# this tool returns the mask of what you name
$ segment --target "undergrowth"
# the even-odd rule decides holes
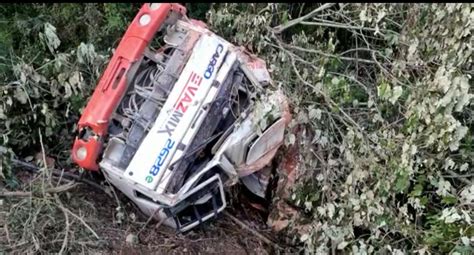
[[[276,197],[302,212],[291,218],[284,227],[286,234],[309,253],[339,252],[361,254],[386,252],[397,253],[471,254],[474,232],[471,219],[474,215],[473,153],[472,55],[474,16],[474,4],[373,4],[263,3],[258,4],[213,4],[208,12],[209,4],[187,4],[191,16],[206,20],[213,30],[233,43],[243,46],[266,60],[276,86],[282,88],[292,101],[293,120],[287,133],[286,148],[298,148],[297,182],[287,197]],[[74,167],[69,155],[76,123],[109,57],[140,5],[119,3],[109,4],[48,4],[0,4],[0,172],[2,189],[10,192],[8,197],[0,198],[2,231],[0,237],[1,249],[21,253],[79,252],[101,244],[94,234],[94,211],[85,200],[68,200],[68,191],[76,184],[52,177],[50,165],[60,168]],[[18,178],[19,168],[11,163],[16,158],[39,166],[41,171],[26,182]]]
[[[296,183],[291,195],[278,198],[303,211],[284,225],[288,233],[297,233],[293,241],[305,243],[306,251],[325,254],[336,250],[360,254],[385,252],[396,253],[441,253],[471,254],[474,231],[472,226],[474,191],[472,180],[474,152],[472,145],[473,131],[472,56],[474,13],[473,4],[290,4],[280,3],[276,4],[216,4],[209,13],[209,21],[219,34],[265,58],[271,70],[275,84],[283,89],[292,100],[294,119],[287,137],[287,146],[300,148]],[[310,220],[303,220],[302,215]]]
[[[140,4],[113,3],[88,3],[84,4],[68,3],[43,3],[39,4],[0,4],[0,191],[0,252],[20,254],[43,253],[89,253],[107,248],[104,238],[96,233],[106,222],[97,217],[97,208],[86,198],[79,197],[74,193],[82,187],[66,176],[53,174],[53,168],[67,170],[75,168],[70,157],[70,150],[75,134],[75,125],[113,51],[131,21],[141,6]],[[109,227],[119,227],[125,216],[118,204],[117,212],[110,212],[115,224]],[[198,15],[202,15],[203,5],[187,5]],[[35,170],[16,164],[19,160],[39,168]]]

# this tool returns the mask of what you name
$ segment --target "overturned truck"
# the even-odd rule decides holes
[[[187,17],[185,8],[178,4],[154,3],[144,4],[128,28],[115,51],[78,123],[78,133],[72,149],[72,158],[82,168],[92,171],[101,171],[110,182],[133,201],[145,213],[180,231],[186,231],[215,216],[226,207],[225,187],[231,186],[240,181],[257,196],[264,197],[268,182],[268,171],[260,171],[270,163],[284,139],[284,131],[290,120],[287,101],[284,95],[274,87],[264,61],[233,45],[209,30],[204,23]],[[159,45],[156,50],[151,43],[157,41]]]

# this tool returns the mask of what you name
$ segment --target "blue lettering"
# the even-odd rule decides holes
[[[168,138],[167,142],[164,148],[162,148],[159,155],[156,159],[153,166],[151,168],[149,172],[151,175],[156,176],[160,170],[160,168],[164,163],[169,153],[169,150],[172,149],[175,143],[175,142]],[[147,181],[150,179],[148,175],[147,177]]]
[[[224,49],[222,44],[219,44],[216,49],[215,53],[213,55],[205,72],[204,73],[204,77],[207,79],[209,79],[212,75],[214,71],[217,60]]]

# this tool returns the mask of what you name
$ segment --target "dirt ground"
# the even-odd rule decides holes
[[[82,253],[132,254],[279,254],[293,254],[298,253],[298,248],[288,244],[283,233],[274,233],[267,224],[267,218],[270,213],[271,206],[268,202],[254,197],[239,184],[234,186],[227,190],[227,208],[215,218],[207,221],[190,231],[183,233],[178,233],[173,229],[153,221],[144,226],[149,218],[145,215],[125,196],[117,190],[113,191],[106,183],[102,175],[87,173],[84,177],[86,181],[67,191],[58,193],[61,202],[69,209],[82,217],[98,236],[99,240],[93,237],[90,231],[80,229],[80,236],[71,236],[72,242],[77,242],[82,249]],[[33,172],[18,169],[16,175],[22,186],[27,187],[29,183],[38,183],[40,177]],[[23,200],[28,201],[28,197],[20,198],[5,198],[2,211],[7,212]],[[58,247],[47,247],[40,248],[46,252],[57,251]],[[46,237],[46,242],[52,241],[59,245],[63,238],[52,240]],[[29,220],[30,216],[16,221],[22,225]],[[42,213],[41,217],[55,217],[53,213]],[[16,249],[12,249],[10,244],[5,251],[15,253]],[[134,236],[139,239],[131,242],[126,237]],[[74,169],[64,171],[72,174],[78,174]],[[4,240],[0,240],[0,254],[2,254],[2,244]],[[64,231],[60,225],[57,231]],[[46,236],[43,229],[39,233]],[[27,201],[23,206],[30,207]],[[99,185],[86,184],[93,182]],[[30,226],[36,228],[36,224]],[[270,189],[275,190],[276,186]]]
[[[88,223],[101,239],[86,245],[85,253],[136,254],[263,254],[295,253],[295,249],[280,242],[275,235],[265,223],[267,213],[255,208],[243,194],[237,195],[230,203],[224,213],[219,214],[216,219],[212,219],[185,233],[178,233],[173,229],[162,225],[157,227],[157,222],[151,221],[146,227],[142,228],[148,217],[141,213],[137,207],[120,192],[116,192],[118,200],[89,185],[83,183],[64,194],[60,194],[62,200],[69,208],[83,211],[87,218]],[[250,231],[243,228],[233,220],[232,215],[247,226],[280,246],[280,249],[274,248]],[[117,206],[119,202],[124,209],[124,216],[120,224],[117,217]],[[126,241],[128,234],[135,234],[139,233],[137,242],[131,243]],[[20,173],[22,181],[27,181],[29,174]]]
[[[126,242],[127,235],[131,233],[138,233],[141,229],[141,223],[146,222],[147,217],[128,201],[125,206],[129,218],[132,213],[137,217],[136,222],[127,222],[119,227],[114,220],[116,202],[105,194],[101,194],[85,185],[81,185],[82,187],[77,189],[75,196],[85,198],[92,202],[98,213],[96,233],[104,239],[103,249],[115,254],[148,254],[152,253],[163,254],[271,254],[278,252],[248,231],[243,229],[225,214],[220,214],[217,219],[211,220],[186,233],[178,233],[173,229],[162,225],[157,227],[155,222],[150,222],[139,235],[138,244],[132,245]],[[265,224],[264,220],[255,209],[246,206],[247,210],[241,211],[237,214],[233,208],[227,208],[227,212],[234,215],[253,229],[271,239],[272,233]],[[126,198],[120,197],[121,202],[128,200]]]

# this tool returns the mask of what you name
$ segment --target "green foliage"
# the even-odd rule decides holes
[[[453,223],[446,223],[442,220],[439,220],[439,217],[435,216],[430,216],[432,217],[428,217],[427,225],[430,226],[425,235],[424,242],[428,245],[433,246],[436,252],[443,253],[448,253],[454,250],[460,252],[463,254],[470,254],[474,251],[471,247],[467,247],[463,248],[463,245],[457,245],[454,241],[459,239],[463,236],[471,237],[474,236],[474,227],[465,224]]]
[[[322,6],[318,4],[277,3],[273,4],[215,4],[208,15],[212,28],[230,40],[265,58],[271,70],[276,86],[283,88],[292,100],[294,119],[290,127],[298,127],[299,132],[288,136],[297,138],[301,161],[298,167],[297,185],[289,199],[310,214],[311,230],[300,235],[308,250],[327,253],[334,248],[355,253],[402,252],[467,253],[474,238],[471,232],[466,230],[473,216],[474,187],[471,180],[474,155],[472,144],[472,69],[472,4],[438,4],[434,5],[402,4],[335,4],[304,20],[304,16]],[[301,234],[305,220],[294,219],[293,230]],[[355,229],[365,228],[370,234],[366,236],[355,234]],[[296,24],[284,28],[296,20]]]
[[[182,4],[186,7],[188,16],[198,20],[206,21],[206,14],[209,10],[211,5],[210,3],[184,3],[186,4]]]
[[[48,168],[43,167],[35,178],[28,183],[20,182],[11,160],[15,158],[34,163],[36,154],[44,152],[48,158],[53,158],[59,167],[71,167],[70,150],[74,137],[75,125],[111,53],[112,48],[138,10],[136,4],[54,4],[12,4],[0,6],[0,71],[0,179],[2,188],[10,190],[24,189],[35,194],[25,199],[0,199],[5,228],[9,229],[9,240],[0,241],[0,247],[13,249],[17,253],[57,252],[62,253],[85,251],[83,242],[97,245],[97,238],[92,235],[86,222],[92,221],[94,214],[86,212],[87,217],[82,218],[82,214],[89,204],[79,199],[70,202],[67,209],[61,204],[61,200],[55,195],[40,196],[48,189],[60,184],[58,179],[53,180]],[[81,204],[76,208],[70,207],[75,203]],[[36,162],[40,167],[45,165],[41,162]],[[24,240],[34,240],[34,245],[29,242]]]
[[[472,48],[473,4],[335,4],[294,25],[286,26],[322,6],[318,3],[279,3],[223,4],[187,3],[190,17],[207,20],[213,30],[235,44],[243,46],[266,60],[276,86],[281,87],[292,101],[294,121],[289,125],[299,131],[295,134],[288,134],[289,143],[299,147],[301,161],[298,166],[297,183],[288,200],[303,211],[306,218],[292,220],[295,240],[304,243],[309,252],[329,253],[333,249],[355,253],[411,253],[427,251],[434,253],[471,254],[474,232],[472,225],[474,194],[472,172],[474,161],[473,139]],[[40,133],[46,152],[64,166],[70,165],[69,151],[77,121],[111,53],[141,4],[110,3],[64,4],[27,4],[0,5],[0,145],[0,176],[13,188],[17,183],[9,159],[13,156],[27,158],[41,151]],[[362,228],[367,234],[357,234]],[[310,227],[301,227],[311,221]]]
[[[68,151],[74,136],[75,125],[82,109],[93,89],[114,44],[121,36],[140,5],[118,4],[67,4],[33,4],[26,8],[19,4],[3,5],[0,9],[0,16],[5,17],[0,24],[0,37],[4,43],[0,46],[1,55],[0,60],[0,80],[2,84],[0,90],[0,147],[13,149],[8,157],[2,153],[3,162],[13,154],[19,157],[25,157],[40,151],[39,134],[43,134],[43,142],[48,154],[66,165],[70,163]],[[2,169],[4,174],[3,178],[10,182],[13,177],[10,166]]]

